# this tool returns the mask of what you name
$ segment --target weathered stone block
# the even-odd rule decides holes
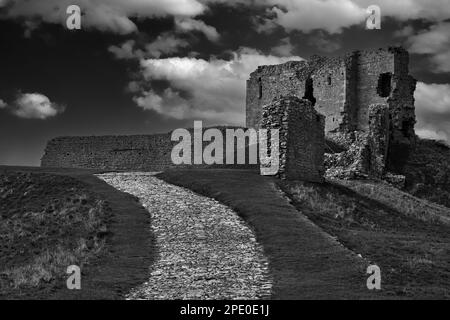
[[[261,125],[262,129],[279,128],[279,169],[276,175],[283,179],[301,180],[315,182],[323,182],[324,168],[324,148],[325,144],[324,123],[324,116],[320,115],[314,108],[309,100],[291,96],[278,99],[263,107]],[[266,169],[262,166],[260,174],[267,174]]]

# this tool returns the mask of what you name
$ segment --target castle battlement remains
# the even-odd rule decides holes
[[[263,105],[271,104],[274,99],[291,96],[310,100],[317,111],[325,116],[325,132],[328,139],[347,148],[352,142],[349,134],[356,131],[369,133],[369,110],[371,105],[385,104],[388,108],[389,120],[387,129],[389,133],[388,152],[388,159],[390,167],[397,169],[401,168],[404,157],[415,143],[414,127],[415,123],[414,96],[416,81],[409,73],[409,55],[407,51],[401,48],[391,48],[372,51],[356,51],[341,57],[330,58],[314,56],[308,61],[293,61],[278,65],[260,66],[251,74],[247,84],[246,111],[246,126],[250,128],[260,128]]]
[[[278,65],[260,66],[251,74],[247,84],[246,111],[246,128],[281,128],[280,177],[316,181],[321,181],[325,168],[328,175],[352,177],[361,174],[383,179],[388,172],[400,173],[415,142],[414,126],[415,122],[414,95],[416,80],[408,74],[409,53],[400,47],[370,51],[356,51],[343,56],[331,58],[316,56],[307,61],[293,61]],[[116,170],[162,170],[175,167],[170,158],[171,150],[174,145],[169,133],[155,135],[88,137],[63,137],[52,139],[48,144],[41,162],[41,166],[93,168]]]

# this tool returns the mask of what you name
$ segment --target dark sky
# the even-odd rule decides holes
[[[38,165],[47,141],[55,136],[76,135],[137,134],[165,132],[178,127],[192,126],[193,120],[203,120],[207,124],[242,124],[244,120],[245,78],[259,64],[279,63],[293,59],[308,58],[311,54],[338,55],[351,50],[403,45],[411,51],[410,73],[420,81],[416,95],[419,121],[417,128],[421,135],[448,140],[450,136],[450,49],[450,24],[444,15],[450,16],[450,3],[442,1],[442,7],[417,11],[413,0],[410,10],[413,14],[407,16],[388,6],[382,10],[382,30],[365,30],[365,21],[357,18],[364,1],[342,1],[343,6],[356,2],[360,7],[344,8],[335,15],[321,11],[306,22],[301,9],[304,1],[299,0],[300,9],[286,5],[286,0],[268,0],[252,5],[253,1],[204,1],[190,0],[170,1],[160,6],[161,1],[141,0],[110,2],[122,4],[110,12],[107,7],[96,8],[96,3],[105,1],[72,1],[79,4],[83,13],[81,30],[67,30],[64,20],[66,16],[64,1],[8,1],[0,0],[0,164],[19,165]],[[299,15],[300,23],[292,25],[288,14]]]

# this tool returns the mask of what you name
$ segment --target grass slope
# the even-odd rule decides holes
[[[1,264],[4,271],[2,279],[8,281],[8,288],[1,286],[0,299],[120,299],[133,287],[147,280],[148,276],[148,266],[155,260],[154,240],[149,228],[150,221],[148,213],[131,195],[120,192],[91,174],[96,172],[92,170],[28,168],[23,167],[0,167],[0,178],[19,176],[13,192],[1,200],[1,218],[0,223],[5,229],[1,236],[17,240],[8,242],[2,248]],[[81,290],[67,290],[65,268],[71,264],[82,265]],[[103,219],[101,210],[95,208],[96,204],[107,204],[107,218]],[[16,283],[24,282],[17,287],[10,279],[15,279]]]
[[[415,198],[385,184],[367,181],[335,181],[321,185],[296,182],[280,182],[281,187],[293,201],[294,205],[318,225],[330,234],[338,238],[345,246],[367,258],[381,268],[383,292],[393,297],[441,299],[450,299],[450,227],[448,221],[449,209],[431,204],[426,201]]]
[[[1,267],[0,274],[1,293],[11,298],[20,293],[37,294],[32,291],[49,294],[48,290],[53,289],[55,282],[61,282],[66,268],[74,263],[82,268],[90,259],[101,254],[104,249],[110,210],[106,202],[91,195],[85,185],[78,181],[68,177],[43,174],[16,172],[9,172],[0,175],[0,211],[1,215],[0,226],[0,263]]]
[[[406,182],[406,191],[419,198],[426,199],[435,203],[443,205],[450,208],[450,147],[442,142],[424,139],[417,139],[417,143],[415,149],[410,156],[410,158],[405,168]]]

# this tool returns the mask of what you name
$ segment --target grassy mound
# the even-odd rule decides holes
[[[335,181],[323,185],[298,182],[281,182],[280,186],[292,200],[297,209],[328,233],[338,239],[348,248],[368,259],[381,268],[382,278],[382,288],[385,294],[395,297],[416,298],[450,298],[450,226],[449,222],[450,210],[413,197],[381,182],[361,181]]]
[[[431,140],[418,139],[416,148],[410,157],[405,169],[406,180],[407,182],[406,188],[408,192],[417,197],[432,201],[450,208],[450,147],[442,142]]]
[[[21,298],[46,296],[65,283],[67,266],[75,264],[82,267],[95,257],[99,256],[104,251],[105,243],[105,238],[108,234],[107,224],[110,218],[110,209],[107,202],[92,195],[88,187],[81,182],[66,176],[25,172],[3,172],[0,177],[0,296],[7,298]]]

